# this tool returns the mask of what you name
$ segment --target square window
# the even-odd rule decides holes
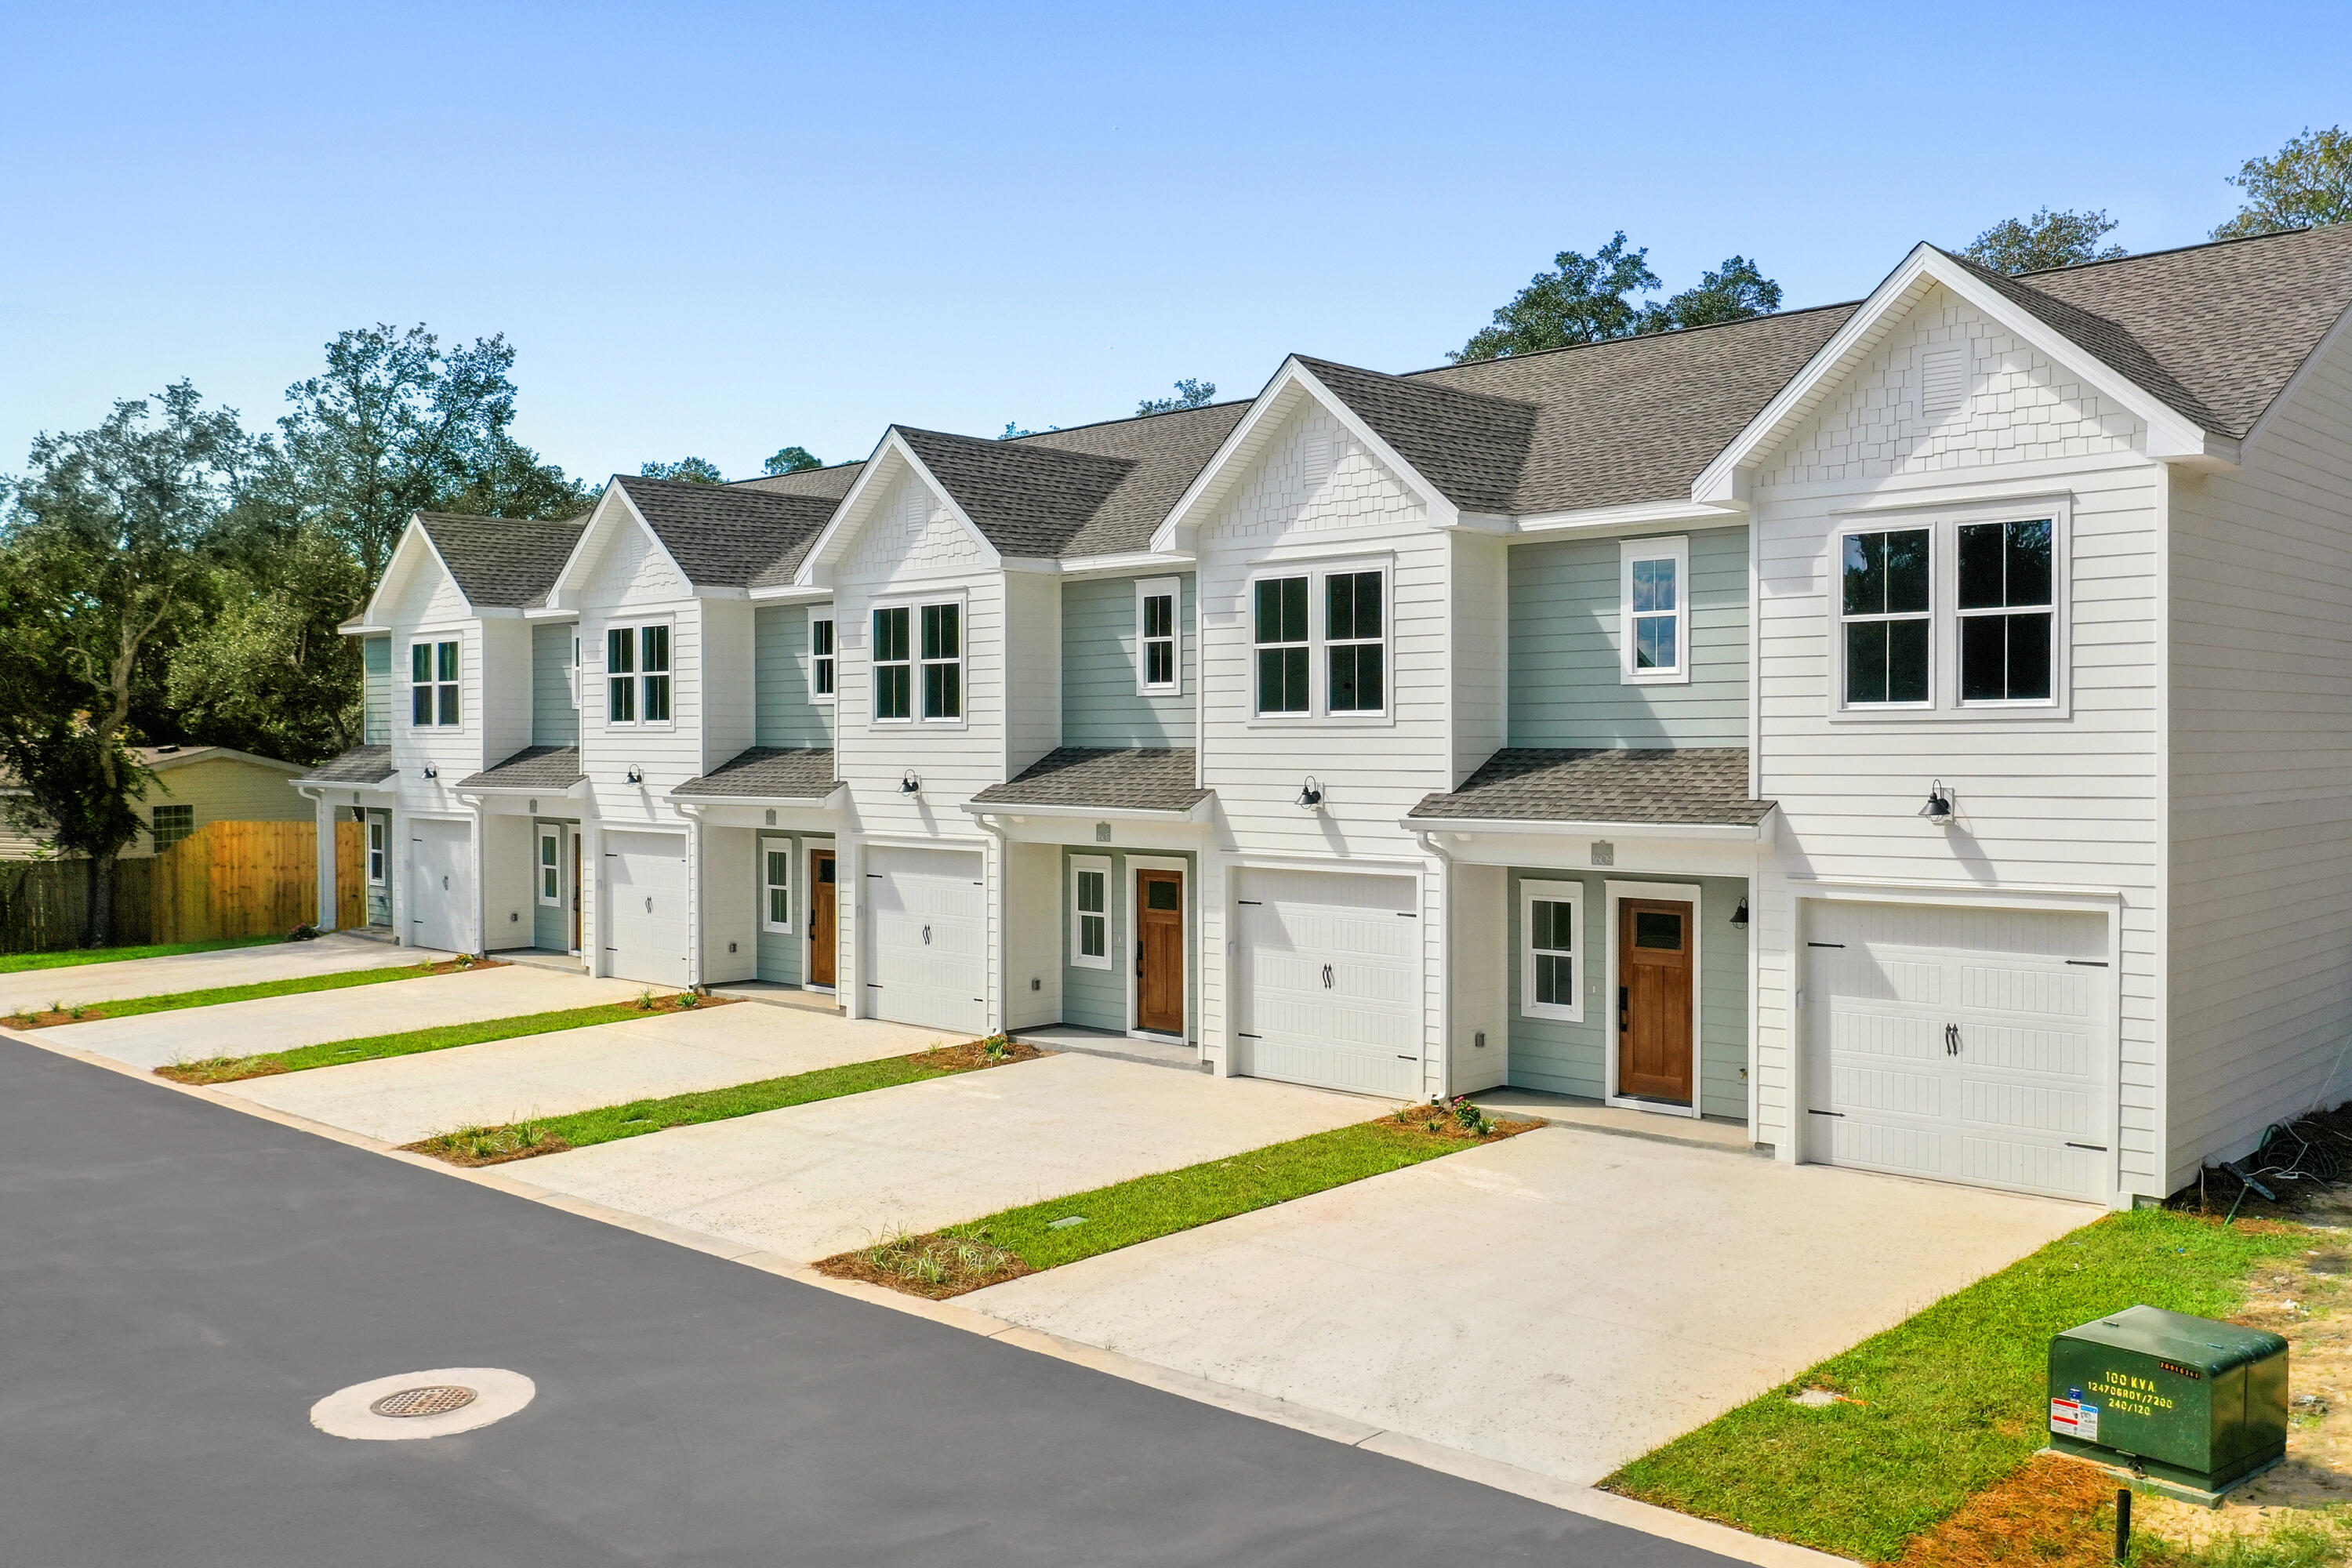
[[[191,837],[194,830],[194,807],[189,804],[156,805],[151,809],[151,829],[153,849],[159,852]]]

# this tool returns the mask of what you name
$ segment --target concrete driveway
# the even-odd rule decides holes
[[[1224,1080],[1160,1067],[1066,1053],[1042,1059],[591,1147],[509,1167],[531,1183],[805,1261],[834,1255],[903,1226],[916,1232],[1377,1117],[1388,1102],[1259,1080]]]
[[[207,952],[52,968],[0,975],[0,1013],[10,1013],[59,1000],[79,1004],[163,994],[374,967],[396,967],[450,956],[435,951],[397,947],[364,938],[331,934],[315,941],[216,950]]]
[[[951,1038],[939,1031],[755,1003],[739,1004],[283,1075],[224,1086],[224,1092],[397,1144],[470,1125],[489,1125],[710,1089],[919,1051]],[[572,988],[576,996],[589,984],[618,984],[631,996],[643,986],[519,969],[415,982],[417,985],[474,984],[496,975],[532,973]],[[406,989],[411,983],[395,983],[382,989]],[[548,1160],[530,1164],[533,1177]]]
[[[965,1296],[960,1303],[1011,1321],[1583,1485],[1628,1461],[2095,1217],[2098,1211],[2080,1205],[1553,1127]]]
[[[283,1050],[332,1041],[628,1000],[646,988],[635,983],[511,965],[369,985],[52,1026],[44,1038],[143,1067]]]

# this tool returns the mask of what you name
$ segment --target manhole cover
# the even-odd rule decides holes
[[[445,1384],[411,1388],[393,1393],[373,1402],[368,1408],[375,1415],[390,1417],[419,1417],[444,1415],[474,1404],[478,1395],[474,1389],[454,1384]]]

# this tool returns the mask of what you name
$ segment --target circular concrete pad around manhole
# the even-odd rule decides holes
[[[356,1440],[411,1440],[451,1435],[481,1427],[521,1410],[535,1397],[536,1388],[530,1378],[502,1368],[438,1368],[380,1378],[341,1389],[318,1401],[310,1411],[311,1424],[325,1434]]]

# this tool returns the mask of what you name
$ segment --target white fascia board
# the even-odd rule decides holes
[[[1467,837],[1496,836],[1680,839],[1707,842],[1770,843],[1774,835],[1777,809],[1754,826],[1729,825],[1689,825],[1589,821],[1538,821],[1480,818],[1455,819],[1409,817],[1400,819],[1399,826],[1414,833],[1440,833]]]
[[[1423,500],[1433,528],[1456,528],[1462,516],[1458,507],[1397,452],[1335,394],[1294,357],[1288,357],[1244,416],[1155,531],[1151,543],[1154,553],[1192,550],[1192,533],[1225,491],[1256,457],[1266,435],[1286,416],[1302,395],[1318,403]]]
[[[336,628],[339,634],[348,637],[360,637],[390,636],[394,628],[387,624],[368,624],[363,616],[342,623]]]
[[[383,780],[372,782],[326,779],[307,775],[289,782],[299,790],[348,791],[390,795],[397,795],[399,773],[395,772]]]
[[[770,807],[806,810],[835,810],[844,804],[848,785],[837,783],[834,788],[820,797],[783,797],[765,795],[722,795],[705,794],[681,795],[677,787],[664,793],[681,810],[710,805]]]
[[[796,584],[788,585],[772,585],[749,589],[747,596],[752,601],[764,604],[772,603],[800,604],[825,602],[834,595],[831,586],[803,586]]]
[[[1693,482],[1692,500],[1700,504],[1744,501],[1748,476],[1799,421],[1823,399],[1855,362],[1880,342],[1906,309],[1931,285],[1940,284],[1985,316],[2032,344],[2077,378],[2136,416],[2147,426],[2147,456],[2159,460],[2189,459],[2210,465],[2234,462],[2236,442],[2200,426],[1991,288],[1938,248],[1923,242],[1878,286],[1853,315]]]
[[[525,608],[521,613],[526,620],[537,622],[576,622],[580,616],[576,607],[543,605]]]
[[[453,793],[469,798],[493,796],[520,796],[565,798],[584,796],[588,792],[589,781],[584,777],[567,786],[556,787],[541,785],[454,785]]]
[[[1744,503],[1698,503],[1682,499],[1524,515],[1503,520],[1507,531],[1521,535],[1612,531],[1663,527],[1703,527],[1733,524],[1746,520],[1748,510]]]
[[[795,579],[795,587],[830,586],[829,574],[866,521],[874,500],[889,488],[878,470],[887,467],[880,459],[893,454],[927,486],[981,548],[987,569],[1004,570],[1004,559],[947,489],[926,467],[894,426],[865,464],[858,478],[810,550]]]
[[[1058,805],[1021,804],[1003,802],[964,802],[962,809],[976,818],[1029,816],[1093,820],[1133,820],[1169,823],[1206,823],[1215,800],[1212,796],[1181,810]]]
[[[577,608],[568,597],[580,592],[588,560],[603,548],[613,527],[632,525],[641,531],[662,561],[689,587],[691,597],[704,592],[693,586],[693,578],[675,558],[656,532],[630,500],[621,484],[608,481],[604,496],[547,595],[551,608]]]

